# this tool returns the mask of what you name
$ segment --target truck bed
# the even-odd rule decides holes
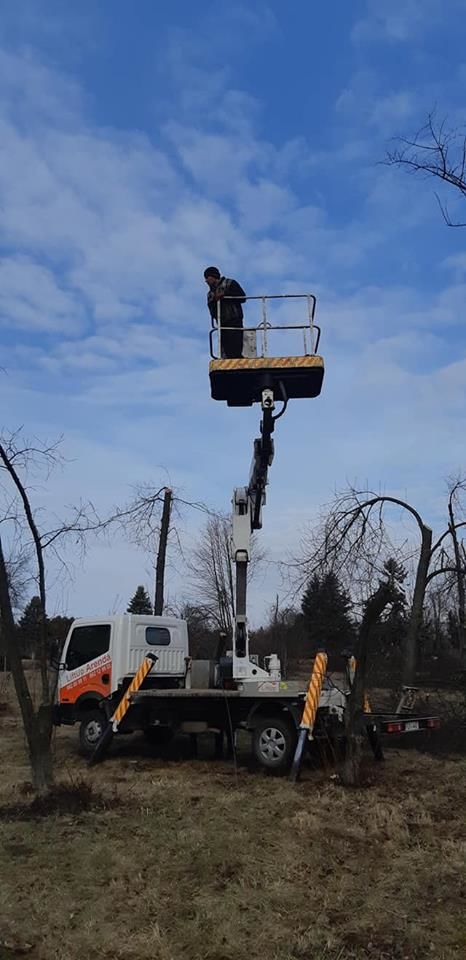
[[[131,699],[134,705],[149,711],[159,706],[161,713],[174,711],[178,703],[180,716],[187,716],[193,711],[197,717],[201,717],[205,706],[206,718],[218,719],[230,702],[234,718],[238,721],[244,720],[250,709],[258,699],[270,701],[271,707],[281,701],[283,705],[288,703],[298,727],[305,695],[285,688],[274,694],[269,691],[261,693],[256,690],[248,692],[225,689],[188,689],[184,688],[168,689],[149,688],[135,693]],[[399,714],[392,712],[371,712],[364,715],[366,726],[375,730],[381,735],[398,735],[436,729],[441,725],[437,716],[406,712]],[[318,723],[314,735],[319,736]]]
[[[211,689],[207,688],[203,689],[174,688],[169,689],[150,688],[145,690],[141,690],[133,694],[131,698],[132,703],[136,703],[151,699],[194,699],[198,698],[213,699],[235,699],[246,696],[237,690]]]

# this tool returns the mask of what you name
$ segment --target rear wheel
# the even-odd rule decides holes
[[[80,723],[79,734],[79,744],[80,752],[83,756],[90,757],[93,753],[97,744],[101,737],[107,725],[107,720],[103,711],[95,710],[86,714]]]
[[[256,760],[265,768],[277,773],[284,773],[289,769],[296,745],[297,731],[287,717],[277,714],[276,716],[260,718],[257,722],[253,736],[253,749]]]
[[[143,732],[144,736],[148,743],[155,746],[162,746],[170,743],[174,736],[174,732],[172,728],[167,726],[158,726],[146,727]]]

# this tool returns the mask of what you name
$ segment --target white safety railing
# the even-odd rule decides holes
[[[316,307],[316,297],[312,294],[280,294],[278,295],[258,295],[243,297],[223,297],[218,300],[216,318],[212,320],[212,326],[209,337],[211,357],[215,359],[222,356],[221,343],[222,334],[226,332],[242,332],[244,341],[246,340],[245,334],[254,334],[255,340],[259,339],[261,357],[269,357],[269,334],[273,331],[287,331],[296,330],[302,332],[303,340],[303,355],[314,355],[317,351],[320,338],[320,327],[314,323]],[[228,326],[222,322],[222,304],[226,301],[238,301],[242,304],[247,301],[259,301],[261,308],[261,318],[258,324],[251,326],[245,325],[240,328],[236,326]],[[307,316],[306,322],[288,324],[274,323],[270,322],[267,311],[268,303],[271,299],[275,301],[294,300],[306,300]],[[214,351],[214,335],[218,335],[218,356]]]

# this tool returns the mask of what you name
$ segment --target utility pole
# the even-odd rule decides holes
[[[165,487],[161,524],[159,544],[157,556],[155,586],[154,615],[161,616],[163,612],[164,598],[164,580],[166,560],[167,543],[170,523],[172,496],[172,490]]]

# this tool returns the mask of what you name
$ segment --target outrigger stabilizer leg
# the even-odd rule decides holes
[[[290,781],[296,783],[299,775],[307,741],[312,739],[313,731],[320,700],[322,688],[327,668],[328,657],[326,653],[322,651],[316,655],[306,696],[294,758],[290,774]]]
[[[125,691],[100,738],[88,763],[92,765],[102,760],[114,736],[131,705],[131,697],[133,693],[137,692],[159,658],[154,653],[150,652],[145,657],[132,681]]]

